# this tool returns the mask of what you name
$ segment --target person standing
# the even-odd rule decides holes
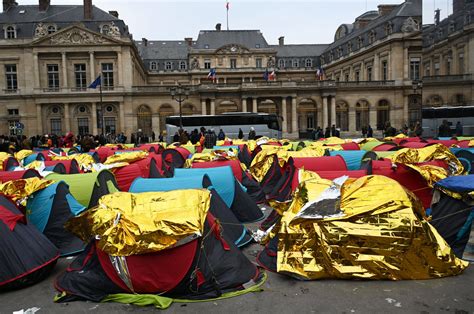
[[[243,132],[241,128],[239,128],[238,138],[241,139],[245,138],[244,137],[244,136]]]
[[[362,126],[361,130],[362,134],[362,137],[365,138],[367,137],[368,129],[366,126]]]
[[[462,125],[460,121],[458,121],[456,125],[456,136],[462,136],[463,134],[463,129]]]
[[[325,138],[329,138],[331,135],[331,129],[328,125],[325,130],[324,138],[325,136]]]
[[[251,127],[250,130],[248,137],[249,140],[255,140],[256,136],[256,133],[254,127]]]
[[[372,138],[373,136],[373,130],[371,126],[369,125],[367,129],[367,136],[368,138]]]
[[[336,137],[337,135],[336,126],[333,124],[331,128],[331,135],[332,137]]]
[[[214,129],[210,129],[205,135],[205,140],[204,144],[205,148],[211,149],[215,146],[217,141],[217,137],[214,131]]]
[[[221,140],[225,140],[225,134],[221,128],[218,135],[218,139]]]

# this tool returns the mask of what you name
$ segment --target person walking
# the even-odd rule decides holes
[[[218,135],[218,139],[221,140],[225,140],[225,134],[221,128]]]
[[[245,138],[244,137],[244,134],[241,128],[239,128],[238,138],[241,139]]]
[[[250,127],[250,131],[248,137],[249,140],[255,140],[256,136],[256,133],[254,127]]]
[[[217,137],[214,131],[214,129],[211,129],[207,131],[205,135],[205,139],[204,144],[205,148],[211,149],[215,146],[217,141]]]
[[[367,132],[367,136],[368,138],[372,138],[373,136],[373,130],[371,126],[369,125],[368,124]]]

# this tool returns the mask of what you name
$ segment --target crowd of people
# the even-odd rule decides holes
[[[201,127],[200,130],[194,129],[190,134],[187,130],[181,129],[176,132],[175,133],[172,139],[173,143],[187,144],[189,140],[193,145],[199,142],[199,143],[206,148],[213,148],[216,144],[218,140],[224,140],[226,137],[226,135],[222,128],[219,131],[217,135],[214,128],[206,129],[205,127]],[[256,132],[254,127],[251,127],[248,136],[248,140],[253,140],[257,138]],[[239,127],[238,138],[240,139],[244,139],[244,135],[243,130]],[[160,135],[161,138],[164,135]]]

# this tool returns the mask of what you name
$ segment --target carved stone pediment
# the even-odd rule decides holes
[[[67,28],[50,35],[40,38],[34,42],[34,45],[92,45],[115,44],[119,43],[115,39],[107,37],[101,34],[92,32],[87,29],[80,26],[73,26],[68,28]]]
[[[250,51],[249,49],[243,46],[235,44],[228,44],[230,45],[226,45],[216,50],[216,54],[236,54],[249,53]]]
[[[402,32],[407,33],[418,31],[420,30],[420,23],[411,17],[408,17],[404,22],[402,26],[401,27]]]

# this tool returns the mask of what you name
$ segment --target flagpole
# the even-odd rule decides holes
[[[101,132],[103,136],[105,132],[105,123],[104,112],[103,103],[102,86],[102,78],[100,74],[100,90],[99,88],[100,94],[100,99],[101,117],[101,121],[102,125]]]
[[[226,4],[227,18],[227,31],[229,31],[229,4],[228,0]]]

